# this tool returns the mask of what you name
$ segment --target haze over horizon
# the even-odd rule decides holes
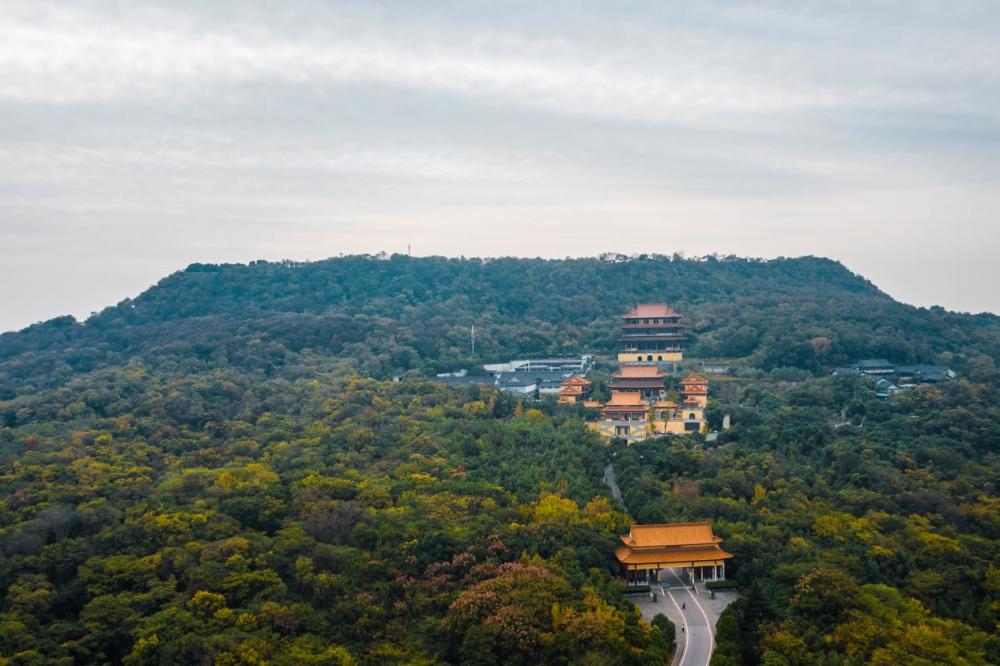
[[[943,4],[888,1],[839,8],[815,1],[790,10],[783,3],[627,4],[449,2],[428,10],[408,3],[300,2],[277,7],[269,3],[61,3],[13,1],[0,4],[0,229],[0,332],[65,314],[81,317],[143,291],[167,274],[194,262],[245,262],[259,258],[306,260],[380,250],[454,256],[593,256],[602,252],[831,257],[903,302],[973,312],[998,311],[1000,213],[1000,11],[989,1]]]

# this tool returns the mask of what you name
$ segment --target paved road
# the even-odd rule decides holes
[[[622,506],[624,509],[625,505],[622,499],[621,493],[616,481],[616,475],[612,464],[608,464],[604,471],[604,481],[610,488],[613,496]]]
[[[698,595],[692,592],[672,569],[662,571],[661,580],[666,594],[675,605],[675,609],[683,619],[685,631],[681,633],[681,626],[677,627],[677,642],[679,647],[673,666],[708,666],[714,646],[714,638],[713,631],[706,612],[699,602]]]

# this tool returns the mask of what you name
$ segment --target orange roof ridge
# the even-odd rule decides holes
[[[645,402],[638,393],[630,392],[613,391],[610,399],[607,405],[645,405]]]
[[[623,565],[654,565],[658,568],[673,565],[679,565],[698,566],[698,562],[710,564],[733,558],[732,554],[715,545],[702,548],[694,548],[683,550],[655,549],[647,550],[633,550],[627,546],[621,546],[615,550],[615,556]]]
[[[625,315],[626,318],[633,318],[637,317],[646,318],[650,318],[674,316],[679,316],[667,303],[643,303],[638,304]]]
[[[626,365],[620,367],[618,371],[612,376],[624,378],[626,377],[633,378],[639,377],[642,378],[666,378],[667,374],[654,365]]]
[[[630,525],[630,528],[664,527],[690,526],[695,525],[711,525],[711,521],[707,519],[700,521],[676,522],[649,524],[634,524]]]
[[[718,543],[711,527],[711,523],[707,520],[698,522],[657,524],[643,525],[637,524],[631,526],[629,534],[620,537],[622,542],[629,547],[640,548],[671,547],[690,545],[691,546],[699,545],[706,546]]]
[[[708,383],[708,380],[693,371],[683,379],[681,381],[682,384],[689,383]]]

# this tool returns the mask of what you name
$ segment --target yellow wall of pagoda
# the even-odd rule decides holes
[[[707,406],[707,395],[693,395],[687,394],[685,399],[690,399],[697,400],[699,408],[702,409]]]
[[[649,362],[647,359],[651,352],[619,352],[617,358],[618,363],[638,363],[641,355],[642,362]],[[683,352],[656,352],[652,353],[655,363],[662,355],[662,361],[678,362],[683,360]]]
[[[704,414],[703,409],[699,407],[694,407],[688,406],[680,410],[682,417],[683,415],[683,420],[704,420]],[[688,418],[694,413],[695,419]]]

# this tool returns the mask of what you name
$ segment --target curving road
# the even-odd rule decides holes
[[[676,612],[666,613],[677,626],[676,641],[678,646],[672,666],[708,666],[714,647],[714,637],[713,628],[708,616],[698,599],[698,595],[671,569],[665,569],[660,573],[661,597],[669,598]],[[604,470],[603,480],[610,488],[613,496],[626,509],[616,479],[615,471],[611,463]],[[684,632],[680,631],[683,625]]]
[[[610,487],[613,497],[618,500],[622,507],[626,508],[622,498],[620,490],[617,484],[615,471],[612,464],[608,464],[604,470],[604,478],[603,476],[604,483]]]
[[[714,637],[712,627],[707,614],[699,602],[698,597],[680,578],[673,570],[668,569],[663,571],[660,578],[665,594],[669,597],[682,620],[685,631],[681,633],[681,625],[677,626],[677,642],[679,648],[675,656],[674,666],[708,666],[714,647]]]

